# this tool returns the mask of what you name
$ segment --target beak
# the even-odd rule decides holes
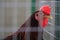
[[[52,19],[54,18],[51,16],[46,16],[47,18]]]
[[[46,16],[50,19],[53,19],[53,17],[51,16]]]

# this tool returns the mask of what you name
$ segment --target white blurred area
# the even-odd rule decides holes
[[[20,27],[30,15],[31,14],[30,11],[31,5],[30,0],[0,0],[0,39],[3,38],[9,34],[13,32],[15,32],[19,29],[19,25]],[[28,5],[28,6],[27,7],[27,5]]]
[[[0,0],[0,38],[3,38],[9,34],[18,30],[19,29],[19,25],[20,27],[25,21],[26,20],[28,19],[31,14],[31,0]],[[47,5],[46,4],[52,7],[52,8],[51,12],[52,10],[51,14],[53,17],[54,18],[55,18],[55,2],[54,1],[56,0],[48,0],[50,1],[44,0],[36,0],[36,9],[37,9],[43,5]],[[53,24],[51,26],[50,23],[46,29],[45,27],[46,30],[53,34],[54,34],[54,26],[55,24],[54,23],[55,19],[53,19],[51,20],[53,21],[49,20],[52,22],[48,22]],[[42,36],[44,36],[44,40],[53,40],[55,39],[51,36],[49,35],[51,34],[49,34],[45,32],[44,31],[44,35]],[[53,13],[54,13],[54,14],[53,15]]]

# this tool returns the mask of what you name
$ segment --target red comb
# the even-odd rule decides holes
[[[50,15],[51,8],[49,7],[51,6],[45,5],[41,7],[40,10],[45,14]]]

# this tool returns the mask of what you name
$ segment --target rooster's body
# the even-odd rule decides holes
[[[38,21],[35,19],[35,14],[40,12],[39,10],[41,10],[44,13],[44,16],[45,16],[45,13],[46,15],[51,15],[48,12],[50,12],[50,8],[48,6],[45,6],[40,9],[31,15],[31,17],[19,28],[18,31],[12,34],[7,36],[4,40],[13,40],[14,39],[14,40],[27,40],[27,34],[31,35],[29,36],[29,40],[38,40],[39,39],[39,40],[43,40],[43,27],[45,27],[48,24],[48,18],[44,17],[42,22],[42,27],[39,25],[39,22],[40,20]],[[39,32],[38,31],[32,32],[32,30],[34,30],[34,29],[31,29],[31,31],[30,32],[26,32],[24,31],[24,32],[20,32],[21,29],[25,27],[30,27],[33,28],[36,27],[36,30],[38,30],[38,27],[42,30]],[[23,29],[23,30],[26,30],[26,29]],[[44,10],[46,10],[44,11]],[[49,11],[47,12],[47,11]],[[39,34],[39,33],[41,33]],[[39,37],[38,37],[39,36]]]

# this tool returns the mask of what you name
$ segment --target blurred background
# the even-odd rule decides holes
[[[28,16],[32,16],[30,15],[37,10],[42,6],[44,5],[48,5],[52,8],[51,11],[51,15],[54,17],[52,18],[54,19],[50,20],[49,21],[48,27],[47,27],[44,29],[57,37],[57,39],[56,39],[48,33],[44,31],[43,36],[44,40],[60,40],[60,20],[59,22],[60,18],[60,4],[59,6],[60,2],[59,0],[0,0],[0,39],[4,38],[5,37],[9,34],[13,32],[16,32],[21,25],[30,17]]]

